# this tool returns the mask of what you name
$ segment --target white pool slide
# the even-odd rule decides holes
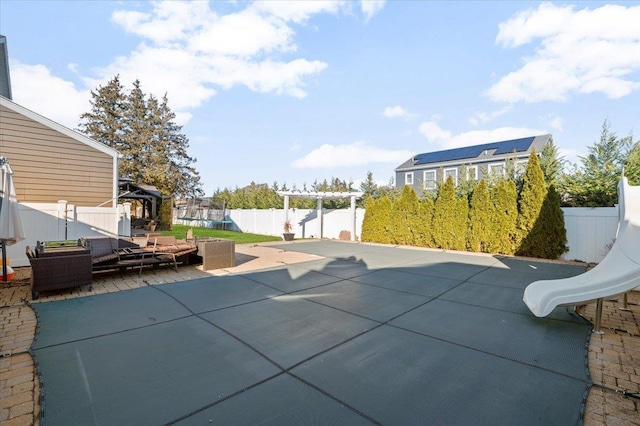
[[[580,275],[564,279],[536,281],[527,286],[525,290],[523,300],[535,316],[542,317],[549,315],[556,306],[567,305],[576,305],[627,292],[640,285],[640,186],[630,186],[626,177],[623,176],[618,186],[619,202],[619,220],[617,238],[608,254],[595,268]],[[601,300],[598,307],[601,311]],[[595,330],[599,329],[598,323]]]

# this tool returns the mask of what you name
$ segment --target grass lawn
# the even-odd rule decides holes
[[[178,239],[185,239],[186,234],[188,229],[192,227],[193,235],[199,237],[208,237],[221,238],[233,240],[238,244],[254,243],[274,241],[282,241],[282,238],[278,237],[263,235],[230,231],[182,225],[173,224],[171,231],[162,231],[162,234],[166,236],[174,236]]]

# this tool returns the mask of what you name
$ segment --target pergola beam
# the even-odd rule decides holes
[[[350,199],[351,201],[350,209],[352,213],[352,218],[351,241],[356,241],[356,225],[357,221],[356,214],[356,199],[360,198],[365,194],[362,192],[327,192],[277,191],[278,195],[283,196],[284,198],[285,221],[288,221],[289,205],[289,198],[291,197],[307,199],[317,199],[317,214],[319,222],[319,234],[321,239],[323,236],[323,228],[322,205],[323,200],[328,199]]]

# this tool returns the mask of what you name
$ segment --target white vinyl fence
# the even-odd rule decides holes
[[[566,260],[575,260],[598,263],[605,257],[616,238],[618,222],[618,207],[600,207],[598,208],[563,208],[569,251],[563,254],[562,258]]]
[[[618,220],[618,210],[616,206],[609,208],[563,208],[569,249],[561,258],[568,260],[577,260],[585,262],[600,262],[606,255],[616,236]],[[285,213],[283,209],[275,209],[261,210],[255,209],[241,210],[227,210],[226,219],[232,221],[232,225],[227,225],[226,229],[245,232],[277,236],[282,235]],[[316,209],[290,209],[289,218],[294,226],[295,238],[320,238],[320,223]],[[352,212],[348,209],[333,210],[323,208],[322,219],[322,238],[338,239],[341,231],[351,231]],[[365,209],[357,208],[356,213],[356,234],[359,241]],[[206,221],[194,221],[184,222],[177,219],[178,215],[174,210],[174,223],[196,226],[210,226]]]
[[[20,213],[25,234],[25,240],[7,247],[7,255],[11,260],[11,266],[28,266],[29,263],[25,253],[26,246],[34,247],[37,241],[73,240],[84,237],[104,235],[113,236],[130,236],[130,203],[121,204],[116,207],[82,207],[72,205],[62,201],[57,203],[20,203]]]

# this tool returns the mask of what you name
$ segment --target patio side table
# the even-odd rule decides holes
[[[198,248],[198,255],[202,257],[203,270],[211,270],[231,267],[235,267],[235,241],[223,239],[199,239],[195,241]]]

